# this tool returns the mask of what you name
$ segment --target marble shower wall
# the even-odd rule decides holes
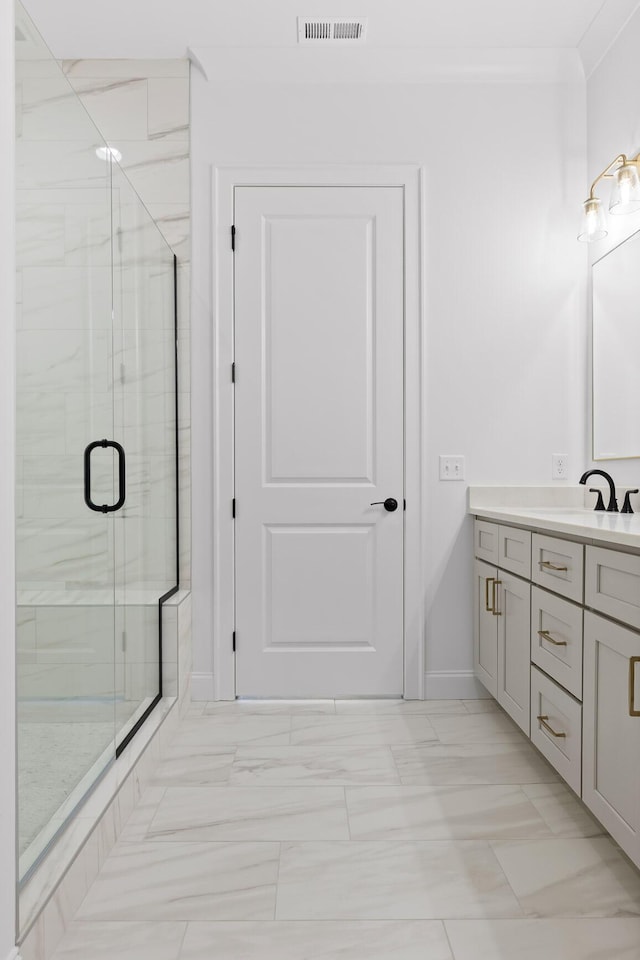
[[[179,458],[181,547],[180,556],[181,587],[190,589],[191,575],[190,420],[190,170],[190,94],[189,63],[185,60],[138,61],[128,60],[74,60],[61,62],[63,71],[110,147],[118,149],[122,155],[121,166],[178,259],[179,375]]]

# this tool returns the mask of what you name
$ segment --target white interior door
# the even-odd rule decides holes
[[[402,189],[392,187],[240,187],[235,190],[236,634],[237,695],[260,697],[325,697],[401,695],[403,691],[404,295]],[[371,503],[390,498],[399,503],[395,512]]]

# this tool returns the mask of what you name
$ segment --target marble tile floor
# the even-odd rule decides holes
[[[640,960],[640,874],[505,714],[491,701],[360,701],[284,702],[194,704],[54,955],[59,960],[389,960]]]

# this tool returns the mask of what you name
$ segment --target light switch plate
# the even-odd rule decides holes
[[[440,455],[439,460],[439,478],[444,481],[451,480],[451,481],[464,480],[465,464],[465,458],[461,455]]]

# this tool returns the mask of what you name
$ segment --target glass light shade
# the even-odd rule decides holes
[[[640,180],[636,163],[632,162],[626,162],[615,171],[609,206],[610,213],[617,215],[634,213],[640,209]]]
[[[604,213],[601,200],[597,198],[588,198],[583,205],[583,211],[578,240],[584,242],[591,242],[602,239],[607,236],[607,232]]]

